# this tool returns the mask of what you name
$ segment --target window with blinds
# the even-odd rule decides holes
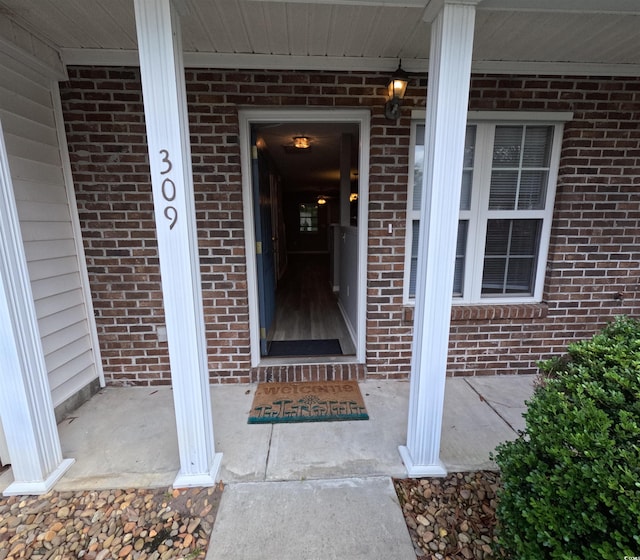
[[[454,302],[469,303],[516,301],[537,301],[541,300],[544,269],[549,239],[563,124],[556,122],[542,122],[538,119],[532,122],[469,122],[466,133],[463,167],[453,290]],[[425,151],[424,147],[425,125],[417,120],[412,129],[412,158],[413,172],[410,183],[407,233],[406,300],[411,301],[416,294],[420,212],[422,197]]]

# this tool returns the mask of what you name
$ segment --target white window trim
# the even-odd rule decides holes
[[[482,231],[478,231],[479,208],[488,193],[481,190],[478,186],[491,172],[491,154],[483,153],[475,158],[471,205],[471,210],[462,212],[469,217],[469,234],[467,239],[465,271],[474,271],[464,275],[463,297],[453,297],[452,301],[454,305],[483,305],[537,303],[542,301],[554,206],[558,172],[563,137],[564,123],[573,120],[573,112],[537,112],[469,111],[468,116],[468,123],[499,125],[503,123],[532,124],[546,124],[554,126],[554,137],[551,154],[548,186],[545,209],[527,212],[518,210],[518,219],[535,218],[542,220],[536,275],[534,282],[534,292],[532,296],[480,297],[481,284],[476,282],[472,289],[473,279],[479,275],[478,268],[483,266],[483,251],[486,234],[486,219]],[[411,115],[412,119],[410,143],[405,250],[405,267],[403,297],[404,305],[415,305],[415,299],[409,296],[413,220],[420,220],[420,211],[413,210],[413,172],[415,159],[416,126],[426,119],[426,112],[422,110],[414,110]],[[489,142],[480,140],[478,135],[476,145],[484,148],[485,152],[489,150]],[[504,211],[504,217],[513,217],[513,211]],[[501,217],[496,211],[491,211],[492,217]],[[476,129],[481,134],[481,128]]]
[[[413,222],[420,219],[420,210],[413,210],[414,179],[415,151],[418,118],[413,116],[416,111],[412,111],[412,117],[410,135],[409,165],[407,191],[406,231],[405,238],[405,257],[403,287],[403,301],[404,305],[414,305],[416,299],[410,296],[410,278],[413,237]],[[420,111],[421,115],[420,121],[425,121],[425,111]]]

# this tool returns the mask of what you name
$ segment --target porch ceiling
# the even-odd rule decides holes
[[[428,0],[342,0],[337,2],[296,0],[289,2],[266,0],[178,0],[177,5],[182,17],[184,49],[186,53],[208,58],[210,65],[248,67],[256,55],[295,57],[299,68],[342,66],[339,61],[348,62],[353,69],[360,62],[363,69],[392,69],[400,58],[408,70],[425,69],[429,55],[430,25],[422,19]],[[574,63],[608,65],[640,65],[640,1],[627,0],[481,0],[478,8],[474,50],[474,63]],[[61,52],[66,63],[105,61],[105,52],[135,64],[137,47],[133,0],[0,0],[0,33],[6,28],[1,19],[9,19],[44,39]]]

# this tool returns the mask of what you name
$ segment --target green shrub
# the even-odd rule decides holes
[[[640,557],[640,322],[629,318],[619,318],[591,339],[570,345],[566,356],[541,363],[542,376],[525,413],[526,429],[515,441],[500,444],[495,459],[501,471],[503,485],[498,504],[498,538],[504,554],[515,560],[561,559],[566,560],[622,560],[625,556]]]

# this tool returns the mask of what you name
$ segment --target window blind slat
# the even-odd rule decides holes
[[[489,207],[490,210],[511,210],[515,208],[515,203],[517,191],[518,179],[518,171],[513,171],[493,170],[491,177]]]
[[[545,205],[546,191],[546,187],[548,179],[548,171],[544,170],[538,170],[534,171],[523,171],[520,178],[520,184],[518,202],[518,210],[534,210],[543,209]]]
[[[507,167],[510,168],[519,167],[523,130],[523,126],[496,126],[493,153],[493,168]]]
[[[504,295],[511,294],[532,295],[534,287],[534,274],[537,258],[542,220],[518,220],[501,219],[497,220],[488,220],[482,286],[482,295]]]
[[[410,297],[415,297],[416,290],[417,268],[418,247],[419,239],[419,220],[413,220],[412,225],[412,234],[411,255],[409,284],[409,291]]]
[[[468,232],[468,228],[469,224],[468,220],[460,220],[458,226],[455,267],[454,274],[453,296],[463,296],[463,291],[464,277],[466,258],[466,252]]]
[[[525,134],[525,148],[523,154],[523,167],[549,167],[550,159],[553,131],[552,126],[527,126]]]

